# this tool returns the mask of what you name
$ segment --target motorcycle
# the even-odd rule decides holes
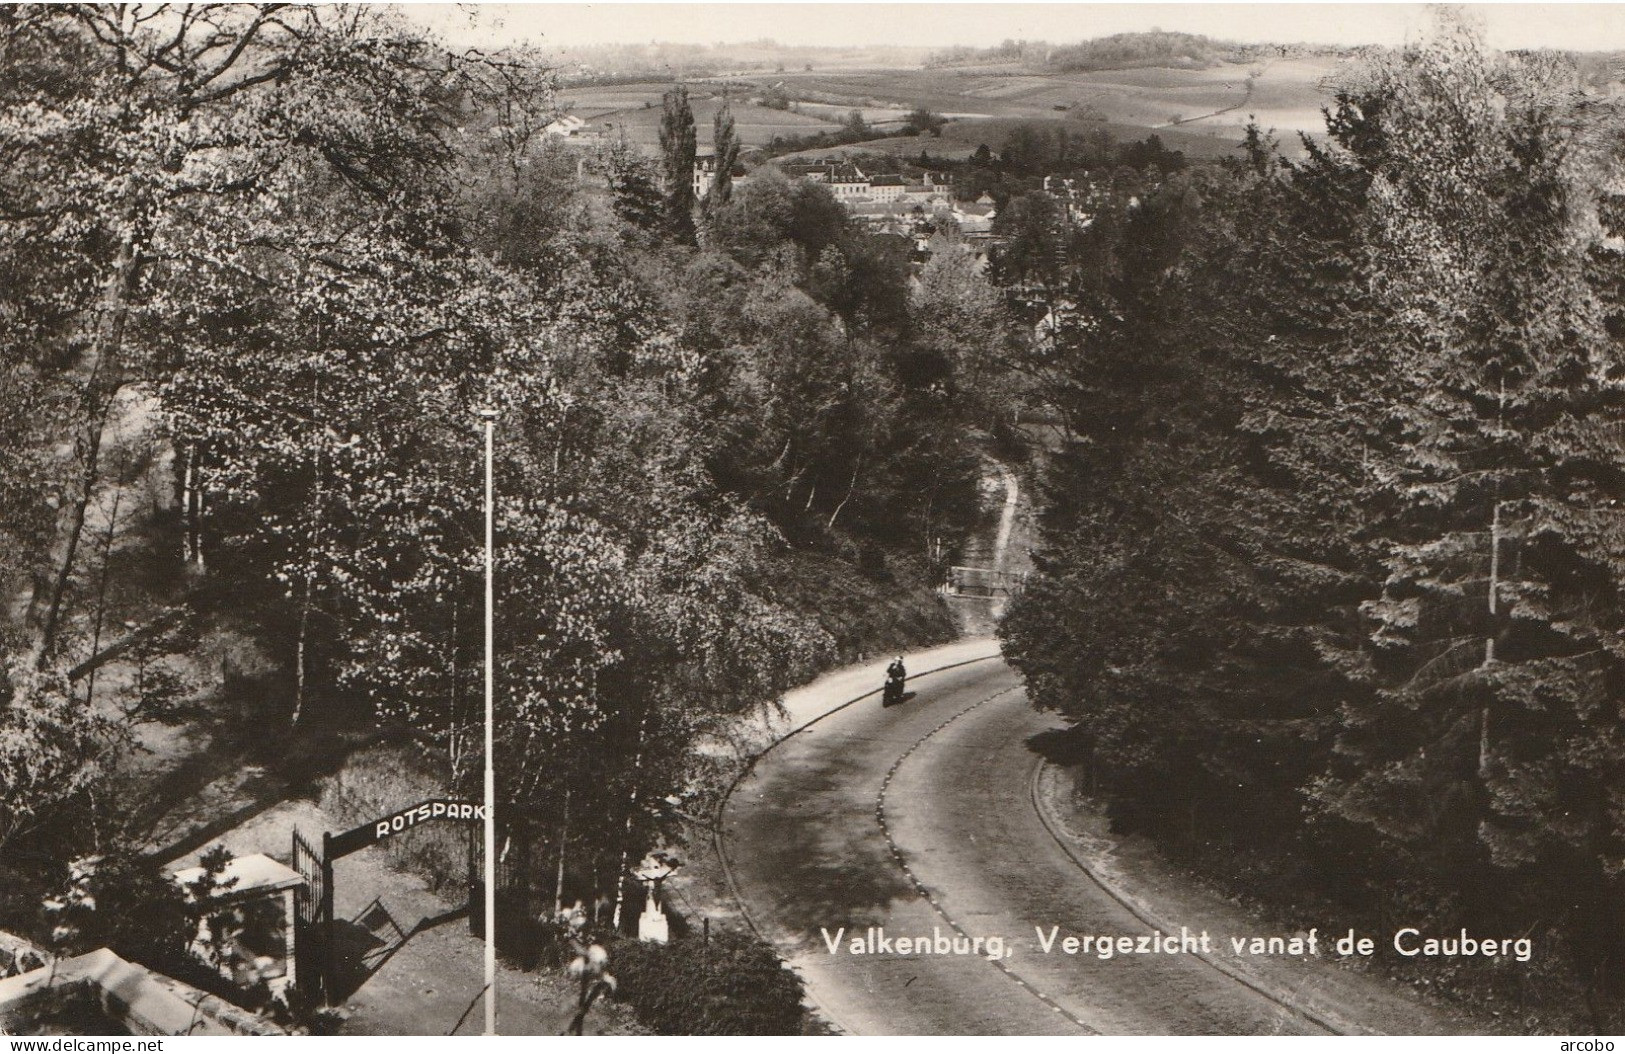
[[[903,702],[905,695],[905,679],[902,674],[889,673],[884,686],[882,705],[887,707]]]

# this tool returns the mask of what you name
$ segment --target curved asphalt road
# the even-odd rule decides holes
[[[1030,791],[1038,757],[1028,746],[1029,737],[1057,726],[1028,705],[1015,672],[997,658],[909,679],[913,698],[885,710],[876,695],[824,717],[770,750],[738,785],[722,814],[722,838],[737,893],[753,923],[778,945],[808,981],[810,992],[827,1016],[846,1032],[874,1034],[1261,1034],[1319,1032],[1314,1024],[1188,955],[1129,955],[1111,959],[1041,953],[1034,927],[1059,926],[1065,934],[1148,934],[1148,927],[1089,880],[1054,840],[1034,809]],[[845,929],[843,945],[874,925],[889,936],[1002,936],[1014,952],[999,963],[968,955],[829,953],[823,933]]]

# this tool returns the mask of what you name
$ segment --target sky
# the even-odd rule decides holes
[[[1417,4],[1266,3],[1262,4],[1196,3],[1179,4],[957,3],[934,0],[925,3],[818,4],[774,2],[533,4],[401,4],[408,17],[435,29],[456,45],[508,42],[563,46],[615,43],[738,43],[767,37],[786,44],[829,45],[985,46],[1009,38],[1069,42],[1121,32],[1161,28],[1244,42],[1359,44],[1399,44],[1420,35],[1431,19],[1428,6]],[[1491,3],[1466,5],[1484,23],[1489,44],[1501,48],[1546,47],[1580,50],[1625,49],[1625,4],[1545,4]]]

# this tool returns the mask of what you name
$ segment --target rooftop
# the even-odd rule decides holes
[[[235,858],[226,865],[220,877],[221,883],[232,883],[222,896],[232,899],[252,893],[272,892],[297,887],[303,883],[301,876],[290,868],[263,854],[252,854]],[[174,879],[184,886],[196,882],[203,873],[202,867],[191,867],[175,871]]]

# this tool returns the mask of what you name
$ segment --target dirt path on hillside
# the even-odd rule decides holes
[[[961,566],[984,568],[1006,574],[1021,575],[1030,570],[1031,509],[1022,489],[1018,475],[1008,464],[989,457],[979,487],[980,520],[977,528],[960,548],[954,562]],[[988,597],[944,594],[962,637],[971,638],[993,636],[1008,604],[1008,596]]]
[[[1156,128],[1176,128],[1186,126],[1236,111],[1249,104],[1255,93],[1256,81],[1266,75],[1274,63],[1270,62],[1256,74],[1247,77],[1242,98],[1237,102],[1213,111],[1193,117],[1176,119],[1154,126]]]

